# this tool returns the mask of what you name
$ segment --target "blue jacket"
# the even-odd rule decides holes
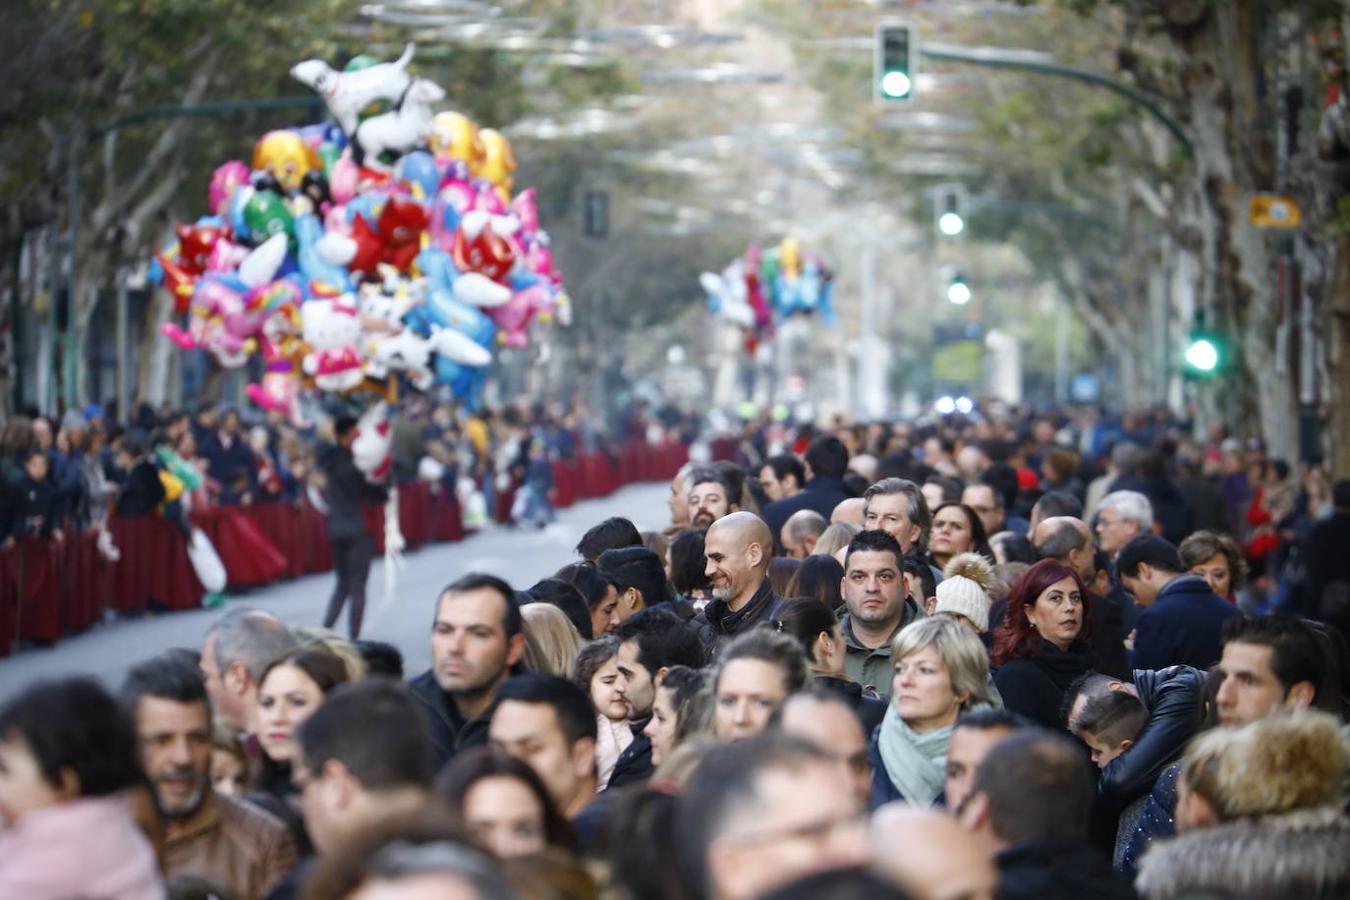
[[[1241,616],[1241,612],[1232,604],[1216,595],[1199,576],[1181,575],[1166,584],[1159,593],[1154,603],[1141,613],[1136,623],[1132,668],[1156,670],[1176,665],[1186,665],[1204,670],[1218,662],[1222,654],[1221,629],[1227,620]]]
[[[793,514],[802,510],[814,510],[828,521],[836,505],[852,496],[845,488],[842,478],[822,477],[810,479],[798,494],[768,503],[762,509],[761,516],[771,530],[776,545],[779,540],[782,527]]]

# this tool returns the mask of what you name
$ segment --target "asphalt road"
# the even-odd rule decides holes
[[[392,597],[385,594],[384,561],[377,561],[371,572],[363,637],[391,642],[405,654],[405,671],[412,675],[426,668],[430,662],[429,629],[433,601],[446,583],[469,571],[483,571],[502,577],[521,590],[577,558],[573,548],[585,530],[610,515],[626,515],[642,530],[661,528],[668,523],[667,484],[632,485],[606,498],[582,502],[559,512],[557,521],[540,531],[530,527],[516,531],[494,526],[457,543],[430,545],[404,558]],[[37,679],[74,674],[92,674],[115,688],[131,664],[170,647],[199,648],[206,630],[221,612],[204,609],[115,622],[64,640],[49,649],[27,650],[0,661],[0,702],[12,696]],[[319,625],[333,584],[332,574],[312,576],[230,596],[228,605],[249,605],[272,611],[289,623]],[[345,612],[338,628],[346,627]]]

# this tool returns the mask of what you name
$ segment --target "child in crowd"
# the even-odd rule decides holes
[[[576,660],[576,681],[589,695],[597,716],[597,734],[596,761],[598,776],[598,789],[603,790],[608,783],[620,756],[634,738],[629,718],[631,710],[622,693],[617,688],[620,677],[617,658],[619,643],[612,635],[591,642],[583,647]]]
[[[1089,748],[1092,760],[1100,769],[1104,769],[1113,761],[1131,748],[1148,719],[1148,712],[1135,693],[1119,690],[1110,690],[1086,701],[1079,715],[1072,723],[1072,730]],[[1119,816],[1113,862],[1119,870],[1124,854],[1148,803],[1149,797],[1147,793],[1127,805]]]
[[[226,730],[218,728],[213,731],[210,766],[212,787],[217,793],[232,797],[242,797],[248,780],[247,764],[242,744],[236,735]]]

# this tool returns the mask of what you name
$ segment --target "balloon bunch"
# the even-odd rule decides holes
[[[753,355],[760,342],[773,339],[775,325],[795,315],[819,315],[825,326],[833,328],[838,324],[832,301],[833,273],[814,254],[803,257],[798,240],[789,237],[765,253],[755,244],[750,245],[743,257],[735,260],[721,273],[705,272],[700,276],[700,283],[706,293],[710,312],[716,317],[741,328],[744,334],[747,353]]]
[[[234,159],[216,169],[208,187],[209,216],[176,228],[177,239],[157,252],[150,276],[173,294],[182,321],[163,326],[162,333],[184,350],[202,349],[224,367],[236,368],[260,358],[264,375],[247,392],[256,404],[301,418],[299,400],[304,390],[328,394],[373,393],[394,401],[401,385],[424,391],[442,383],[471,405],[477,405],[496,346],[525,347],[532,319],[570,321],[570,307],[538,217],[533,188],[512,197],[515,158],[507,138],[454,112],[434,111],[446,94],[436,83],[408,74],[413,44],[393,63],[358,56],[340,73],[321,60],[301,61],[290,73],[322,96],[334,121],[265,133],[254,146],[251,165]]]

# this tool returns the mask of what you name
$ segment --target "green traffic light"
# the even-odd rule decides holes
[[[903,71],[896,70],[885,73],[881,81],[881,90],[885,96],[898,99],[908,96],[912,88],[912,79]]]
[[[1207,338],[1198,338],[1191,341],[1185,353],[1185,360],[1190,367],[1199,372],[1212,372],[1217,368],[1219,361],[1219,354],[1217,346]]]

